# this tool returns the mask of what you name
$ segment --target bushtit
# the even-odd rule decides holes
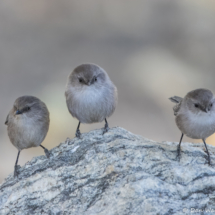
[[[44,150],[47,157],[49,157],[49,152],[46,148],[41,145],[48,131],[49,125],[49,112],[45,104],[37,98],[32,96],[23,96],[16,99],[12,108],[8,115],[5,123],[7,126],[8,135],[10,140],[14,146],[18,149],[18,153],[15,165],[14,172],[14,177],[18,176],[18,165],[17,165],[19,157],[21,150],[33,147],[41,146]]]
[[[65,95],[68,109],[72,116],[78,119],[79,123],[76,132],[76,137],[80,138],[81,134],[79,128],[81,123],[92,123],[101,122],[105,119],[105,125],[104,129],[103,134],[108,131],[109,127],[108,126],[107,117],[111,116],[115,109],[117,104],[117,89],[110,79],[107,73],[102,68],[97,65],[93,64],[82,64],[74,69],[68,78]]]
[[[210,155],[208,151],[205,139],[211,135],[215,132],[215,99],[212,92],[206,89],[197,89],[190,92],[183,98],[175,96],[169,99],[176,104],[173,109],[174,110],[175,120],[178,127],[182,133],[177,152],[177,156],[180,161],[180,154],[181,150],[180,145],[184,134],[189,137],[195,139],[202,139],[204,143],[208,157],[208,164],[211,165]]]

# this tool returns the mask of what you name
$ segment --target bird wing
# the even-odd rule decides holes
[[[5,123],[5,125],[8,125],[9,114],[8,113]]]
[[[173,107],[174,115],[176,116],[180,109],[180,108],[183,98],[176,96],[168,98],[171,100],[169,101],[171,101],[175,103],[177,104]]]

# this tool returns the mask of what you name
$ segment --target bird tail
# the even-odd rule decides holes
[[[175,103],[180,103],[181,102],[183,98],[176,96],[172,97],[170,97],[169,100]]]

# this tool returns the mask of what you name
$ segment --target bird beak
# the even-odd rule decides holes
[[[206,113],[208,112],[207,108],[202,108],[202,111]]]
[[[91,84],[90,80],[87,84],[89,87]]]
[[[16,115],[19,115],[23,113],[19,110],[17,110],[16,113]]]

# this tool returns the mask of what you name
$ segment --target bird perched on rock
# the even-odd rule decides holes
[[[180,145],[184,135],[194,139],[202,139],[204,143],[208,157],[208,164],[211,165],[210,155],[205,141],[208,136],[212,135],[215,131],[215,99],[212,92],[206,89],[197,89],[190,92],[183,98],[175,96],[169,99],[176,104],[173,109],[174,110],[175,118],[176,123],[182,134],[178,147],[177,152],[178,152],[177,156],[180,161],[180,154],[181,150]]]
[[[19,157],[21,150],[33,147],[41,146],[44,150],[47,157],[49,157],[49,151],[44,147],[41,144],[46,136],[49,128],[49,112],[46,106],[42,101],[35,97],[31,96],[23,96],[16,99],[12,108],[8,115],[5,123],[7,126],[8,135],[10,140],[14,146],[18,149],[18,153],[17,158],[14,169],[14,177],[18,176],[18,165],[17,165]]]
[[[102,68],[97,65],[93,64],[82,64],[74,69],[68,78],[66,88],[65,96],[68,109],[72,116],[78,119],[79,123],[76,132],[76,137],[80,138],[81,134],[79,128],[81,123],[92,123],[101,122],[105,119],[105,125],[103,134],[109,130],[108,123],[106,118],[112,115],[116,107],[117,103],[117,89],[110,79],[107,73]]]

